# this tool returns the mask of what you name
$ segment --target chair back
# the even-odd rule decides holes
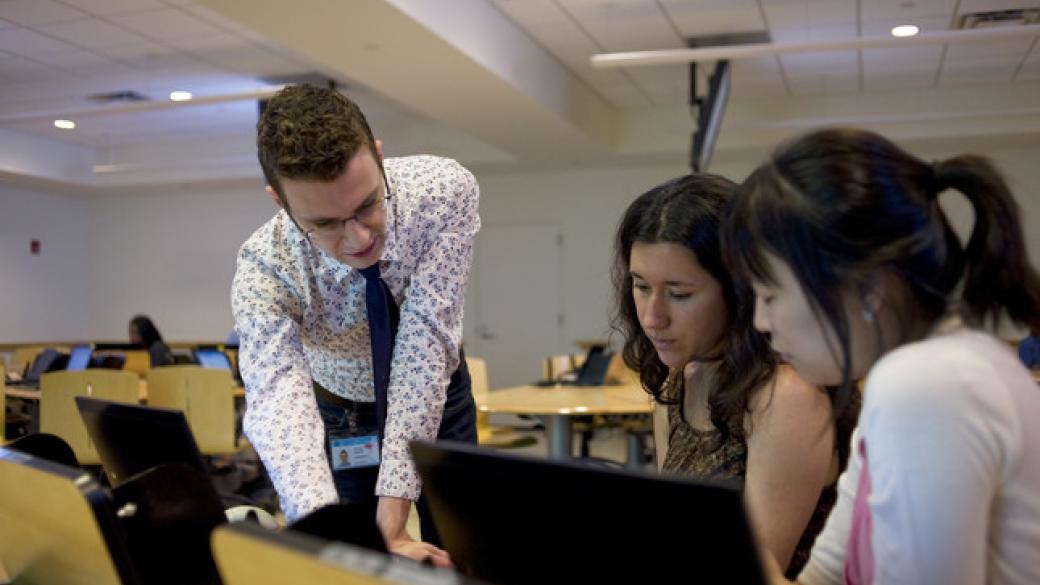
[[[466,361],[470,376],[472,393],[478,406],[489,393],[486,361],[481,358],[466,356]],[[492,431],[489,419],[489,413],[483,412],[478,409],[476,417],[476,423],[479,443],[485,443],[489,441],[491,437]]]
[[[65,440],[72,448],[81,465],[94,465],[100,463],[99,454],[89,437],[74,400],[75,396],[90,396],[101,399],[130,403],[138,403],[140,396],[140,379],[134,374],[116,370],[88,369],[80,371],[62,371],[43,374],[40,380],[40,431],[56,435]]]
[[[225,370],[206,368],[195,365],[177,365],[151,369],[147,375],[149,405],[179,410],[184,412],[201,453],[208,455],[232,453],[236,451],[234,398],[232,393],[233,385],[231,373]]]
[[[128,350],[124,352],[125,360],[123,366],[123,371],[131,372],[142,378],[146,376],[151,367],[150,353],[145,350]]]
[[[6,420],[6,393],[3,401],[0,405],[0,445],[4,444],[6,440],[5,438]],[[0,379],[6,379],[6,369],[4,364],[0,361]]]
[[[542,375],[544,380],[557,380],[564,374],[576,370],[584,359],[584,356],[578,356],[567,354],[558,354],[545,357],[543,364],[543,370]]]

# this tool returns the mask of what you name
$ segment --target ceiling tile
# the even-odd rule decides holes
[[[623,2],[595,0],[559,0],[561,6],[570,13],[605,51],[629,51],[680,48],[685,45],[655,1],[651,0],[627,0]]]
[[[77,47],[61,41],[53,39],[28,29],[19,28],[4,30],[0,36],[0,49],[7,52],[32,58],[41,54],[50,53],[68,52],[76,50]]]
[[[155,43],[146,42],[115,46],[111,47],[102,47],[95,49],[96,52],[121,61],[126,62],[157,55],[163,55],[176,54],[179,52],[172,48]]]
[[[790,53],[781,55],[781,59],[785,73],[790,76],[795,75],[813,76],[822,74],[837,75],[844,75],[850,72],[858,76],[859,57],[857,50],[841,50],[839,51],[829,51],[798,53]]]
[[[786,43],[845,40],[857,38],[857,29],[854,23],[849,24],[806,27],[789,26],[781,27],[773,27],[770,32],[773,42],[780,43]]]
[[[0,54],[0,77],[12,80],[26,80],[39,78],[53,73],[54,70],[39,63],[20,56],[8,54]]]
[[[17,27],[17,25],[11,22],[1,19],[0,20],[0,30],[3,30],[11,28]]]
[[[128,28],[144,36],[155,40],[174,41],[188,37],[219,33],[223,31],[198,18],[178,9],[170,8],[166,9],[113,17],[109,20]]]
[[[1009,57],[995,56],[991,57],[959,59],[955,61],[945,60],[938,83],[940,86],[953,85],[993,83],[1005,83],[1010,82],[1020,63],[1020,59],[1016,59]]]
[[[684,103],[688,102],[689,86],[689,71],[687,65],[673,65],[669,66],[639,67],[626,68],[626,72],[629,76],[655,104],[667,104]]]
[[[70,68],[105,65],[113,64],[111,60],[105,57],[83,50],[75,50],[75,51],[56,53],[50,53],[39,55],[35,58],[40,62],[57,67]]]
[[[524,28],[536,27],[540,25],[552,25],[570,18],[560,8],[555,0],[492,0],[494,5],[502,12]]]
[[[92,19],[74,22],[52,25],[40,29],[41,32],[49,36],[55,37],[84,48],[100,48],[146,42],[141,36],[99,19]]]
[[[762,3],[770,30],[777,29],[787,30],[794,29],[809,29],[835,27],[847,30],[847,26],[855,30],[857,17],[856,0],[769,0]]]
[[[996,56],[1013,56],[1020,59],[1026,55],[1033,43],[1033,39],[1029,38],[1012,38],[1014,39],[948,43],[946,61],[954,61],[964,58],[972,59]]]
[[[944,18],[949,22],[953,19],[958,0],[919,0],[915,1],[899,0],[868,0],[860,3],[862,21],[867,22],[893,22],[898,25],[902,19],[912,23],[914,19],[939,17]]]
[[[684,38],[699,36],[746,32],[758,32],[766,29],[756,0],[661,0],[661,5]]]
[[[66,5],[52,0],[5,0],[0,2],[0,18],[25,26],[36,26],[54,23],[65,22],[89,18],[90,15]]]
[[[916,72],[926,75],[929,80],[933,80],[942,60],[943,45],[927,45],[923,46],[866,49],[862,49],[862,59],[865,77],[874,79],[883,77],[890,73],[903,73]]]
[[[158,0],[62,0],[64,3],[86,12],[99,16],[109,16],[164,8],[167,6]]]

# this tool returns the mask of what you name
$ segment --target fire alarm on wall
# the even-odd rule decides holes
[[[40,240],[36,239],[32,239],[30,245],[31,254],[35,255],[39,255],[41,251],[41,245]]]

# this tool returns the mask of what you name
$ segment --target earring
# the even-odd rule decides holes
[[[875,318],[874,314],[871,310],[864,308],[862,311],[862,318],[864,322],[869,323],[873,323]]]

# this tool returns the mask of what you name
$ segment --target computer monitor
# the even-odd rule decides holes
[[[515,585],[543,582],[662,583],[675,581],[677,575],[694,575],[699,583],[764,584],[758,553],[744,511],[741,492],[735,487],[593,466],[586,463],[552,461],[509,455],[471,445],[442,441],[437,443],[413,442],[411,446],[437,530],[456,567],[465,574],[501,585]]]
[[[83,470],[58,464],[16,450],[0,447],[0,548],[0,567],[5,573],[3,582],[24,583],[55,583],[113,585],[134,585],[141,582],[126,544],[126,534],[117,517],[112,495]]]
[[[208,476],[208,469],[197,447],[184,413],[177,410],[143,406],[79,396],[75,399],[89,436],[96,446],[103,468],[115,487],[133,476],[161,464],[184,464],[195,469]]]
[[[230,360],[224,352],[216,348],[196,348],[194,352],[196,360],[200,366],[207,368],[230,370],[231,368]]]
[[[66,366],[66,371],[73,371],[84,370],[89,366],[93,351],[90,345],[77,345],[72,348],[68,362]]]

